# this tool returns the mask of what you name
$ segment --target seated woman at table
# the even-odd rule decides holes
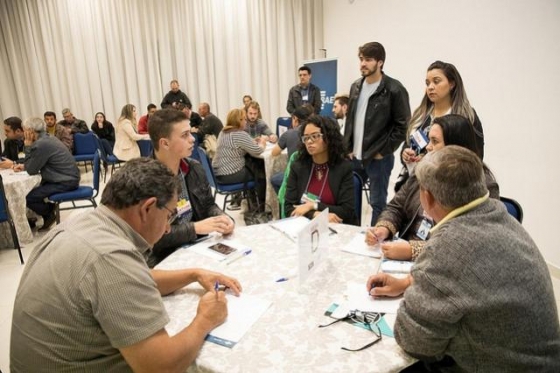
[[[312,115],[301,127],[302,140],[297,158],[292,163],[287,183],[285,198],[285,210],[286,216],[305,216],[311,219],[325,209],[329,208],[329,222],[351,224],[357,224],[357,217],[355,211],[354,182],[351,162],[344,157],[345,149],[338,125],[334,119],[322,116]]]
[[[366,232],[366,242],[371,245],[382,243],[381,248],[386,258],[401,260],[415,260],[423,251],[426,241],[429,237],[429,231],[433,225],[433,221],[421,207],[419,186],[416,178],[413,174],[398,192],[380,215],[375,226]],[[428,152],[440,149],[448,145],[458,145],[477,153],[477,142],[475,132],[469,120],[459,115],[451,114],[435,118],[429,132],[429,143],[427,147]],[[484,165],[487,186],[491,198],[499,199],[499,187],[492,173],[486,165]],[[398,231],[403,240],[382,242],[394,237]]]
[[[96,113],[94,122],[91,125],[91,130],[97,135],[100,140],[104,150],[106,154],[113,154],[113,149],[115,142],[115,130],[112,123],[106,120],[105,113],[101,112]]]
[[[113,153],[120,161],[127,161],[133,158],[140,157],[140,150],[137,141],[140,140],[149,140],[149,134],[138,134],[136,126],[136,109],[134,105],[130,104],[126,104],[122,109],[120,118],[119,118],[116,129],[115,143]]]
[[[261,137],[253,140],[248,133],[244,131],[246,124],[246,114],[244,109],[233,109],[228,113],[225,127],[220,133],[217,140],[217,150],[212,163],[217,182],[226,184],[241,183],[254,180],[256,183],[256,192],[260,208],[264,209],[265,196],[266,192],[266,184],[264,163],[263,159],[258,158],[264,151],[266,144],[266,140]]]

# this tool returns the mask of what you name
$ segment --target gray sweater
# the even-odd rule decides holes
[[[30,175],[41,174],[42,179],[42,183],[56,183],[65,182],[70,183],[75,182],[76,188],[79,184],[80,178],[80,172],[73,157],[66,146],[58,139],[50,136],[43,132],[38,139],[30,146],[25,146],[25,169]]]
[[[474,209],[449,221],[435,231],[426,246],[425,252],[420,255],[412,271],[414,282],[406,291],[395,324],[395,337],[400,346],[411,355],[424,359],[440,359],[445,355],[451,356],[457,365],[448,371],[489,372],[560,372],[560,330],[557,310],[551,281],[546,264],[537,247],[523,227],[507,213],[501,202],[490,199]]]

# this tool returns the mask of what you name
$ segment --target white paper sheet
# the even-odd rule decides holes
[[[221,325],[212,330],[206,338],[206,340],[231,348],[244,336],[251,327],[265,312],[270,306],[273,303],[255,296],[242,294],[238,298],[232,294],[227,293],[226,297],[228,301],[228,316],[225,322]]]
[[[393,298],[389,298],[373,297],[368,294],[365,283],[349,283],[347,286],[346,299],[341,306],[345,307],[346,311],[342,309],[338,312],[347,312],[349,310],[355,310],[386,313],[396,313],[403,297]]]
[[[381,263],[380,270],[386,273],[410,273],[414,262],[410,261],[400,261],[387,259],[383,259]]]
[[[347,252],[365,256],[376,258],[380,258],[382,254],[381,251],[380,245],[378,244],[371,246],[365,243],[365,233],[360,232],[355,235],[351,241],[346,244],[341,250]]]

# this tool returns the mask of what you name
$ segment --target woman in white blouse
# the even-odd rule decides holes
[[[122,109],[121,114],[116,127],[115,138],[115,143],[113,153],[120,161],[127,161],[134,158],[140,157],[140,150],[137,143],[138,140],[149,140],[149,134],[138,134],[136,124],[136,109],[134,105],[130,104],[126,104]]]

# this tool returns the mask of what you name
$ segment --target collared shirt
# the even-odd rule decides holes
[[[148,338],[165,327],[169,320],[159,292],[142,255],[150,246],[133,228],[106,206],[100,205],[94,212],[82,215],[59,226],[38,243],[26,266],[15,300],[12,329],[10,358],[12,372],[130,372],[131,370],[118,349],[135,344]]]

